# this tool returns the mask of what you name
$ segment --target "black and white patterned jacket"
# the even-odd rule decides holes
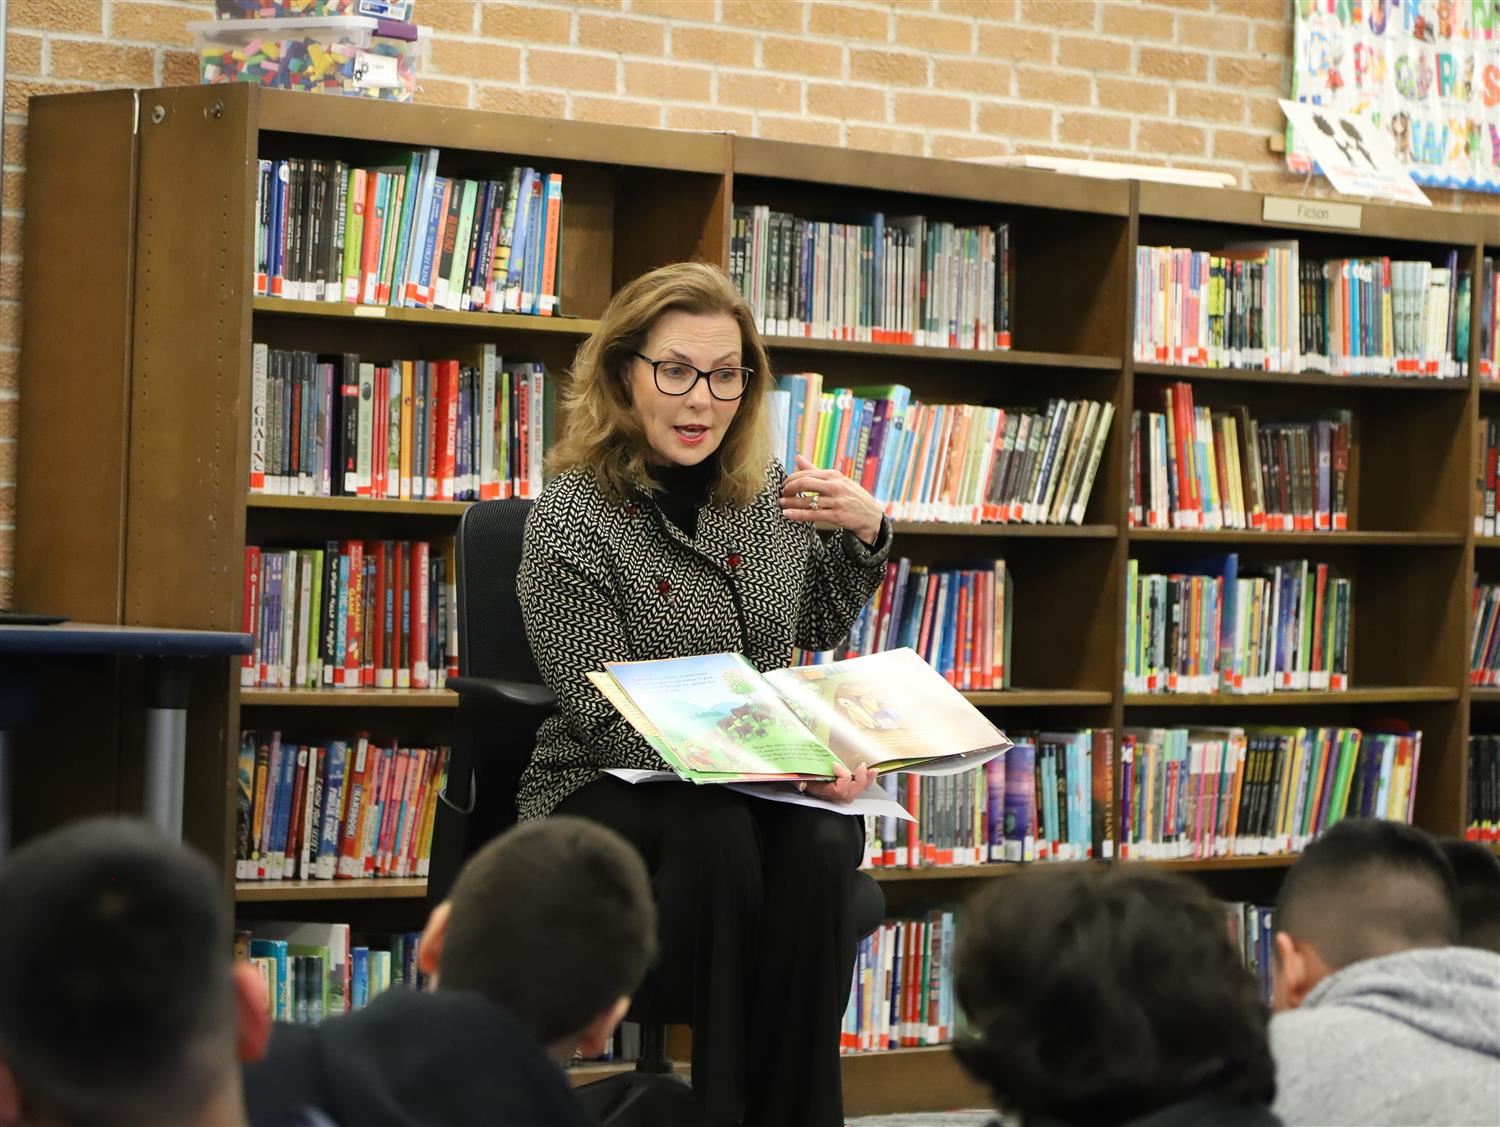
[[[544,816],[607,767],[665,770],[663,761],[586,678],[608,661],[653,659],[721,652],[742,652],[760,671],[787,666],[794,645],[824,650],[840,643],[882,579],[893,533],[887,520],[872,551],[847,531],[824,537],[808,525],[787,520],[776,503],[786,476],[778,462],[768,472],[767,487],[743,510],[727,510],[708,505],[700,509],[696,539],[689,540],[644,494],[626,505],[606,499],[588,472],[576,469],[556,476],[543,490],[527,520],[517,591],[535,663],[560,704],[539,731],[535,753],[521,781],[517,807],[523,820]]]

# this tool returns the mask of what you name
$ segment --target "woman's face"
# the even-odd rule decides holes
[[[632,356],[626,373],[632,405],[643,427],[651,452],[649,460],[658,464],[691,466],[702,462],[720,446],[742,401],[716,399],[709,390],[708,380],[699,379],[685,395],[666,395],[658,389],[651,364]],[[680,361],[704,371],[742,365],[741,336],[738,324],[730,314],[696,314],[674,309],[658,317],[639,352],[653,360]]]

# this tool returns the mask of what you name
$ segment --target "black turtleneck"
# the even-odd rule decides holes
[[[696,538],[699,509],[707,502],[717,469],[717,460],[711,456],[694,465],[653,465],[650,472],[659,485],[652,495],[662,513],[690,540]]]

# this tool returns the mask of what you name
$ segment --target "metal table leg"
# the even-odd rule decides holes
[[[189,684],[189,667],[187,658],[147,658],[144,663],[145,682],[144,689],[145,757],[143,813],[146,819],[173,839],[181,840],[186,749],[186,730]]]

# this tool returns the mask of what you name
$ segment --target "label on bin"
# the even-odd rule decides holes
[[[397,88],[401,86],[398,62],[394,56],[379,55],[366,51],[359,51],[356,56],[353,78],[354,86],[363,89],[380,89]]]

